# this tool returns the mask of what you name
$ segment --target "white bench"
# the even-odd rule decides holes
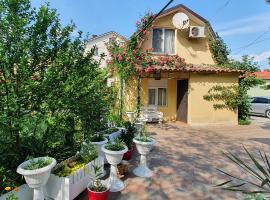
[[[162,123],[163,119],[163,113],[157,110],[157,106],[148,106],[144,107],[141,111],[140,117],[141,121],[150,122],[157,122]]]

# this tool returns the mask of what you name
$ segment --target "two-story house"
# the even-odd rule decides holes
[[[176,54],[185,59],[186,63],[191,64],[193,66],[182,68],[172,68],[161,66],[157,66],[159,74],[158,78],[154,77],[150,74],[143,75],[141,81],[141,98],[142,106],[146,106],[153,105],[157,106],[159,111],[163,112],[165,121],[181,121],[190,124],[238,124],[238,112],[226,109],[214,109],[213,104],[215,103],[204,100],[203,96],[206,95],[211,88],[216,85],[229,86],[238,84],[239,71],[231,69],[222,68],[215,66],[215,61],[212,55],[209,45],[209,39],[215,39],[215,34],[211,26],[207,20],[183,5],[179,5],[166,10],[160,15],[156,19],[153,24],[150,36],[146,37],[143,43],[143,49],[153,48],[152,56],[158,56],[162,55],[170,56]],[[134,110],[137,102],[137,86],[135,78],[131,82],[126,89],[126,99],[125,100],[126,110]],[[176,28],[173,22],[173,18],[178,13],[182,13],[189,18],[189,27],[183,30]]]
[[[88,39],[87,43],[86,44],[86,52],[91,50],[94,46],[95,48],[94,57],[92,57],[98,61],[99,61],[102,54],[104,54],[105,58],[101,60],[100,66],[101,68],[105,68],[107,65],[107,63],[106,62],[109,57],[109,53],[107,47],[107,43],[111,42],[110,41],[110,40],[115,39],[120,42],[125,42],[126,40],[127,39],[123,36],[113,31],[112,31],[99,35],[92,35],[92,37]]]

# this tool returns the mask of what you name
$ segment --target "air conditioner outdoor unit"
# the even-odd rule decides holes
[[[190,38],[204,38],[205,36],[205,27],[201,26],[190,26],[189,35]]]

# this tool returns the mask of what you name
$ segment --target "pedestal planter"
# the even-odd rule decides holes
[[[129,149],[125,146],[126,147],[122,150],[118,151],[112,151],[105,148],[105,144],[103,147],[102,145],[102,150],[105,154],[105,158],[106,157],[109,164],[111,164],[110,172],[110,176],[108,179],[108,187],[109,187],[111,192],[117,192],[123,190],[125,187],[124,183],[117,177],[117,166],[121,161],[123,157],[123,154],[127,152],[128,150]]]
[[[133,122],[134,118],[134,116],[135,112],[129,111],[127,112],[126,113],[130,122]]]
[[[90,142],[95,145],[98,151],[99,158],[102,163],[101,162],[102,168],[102,173],[104,177],[106,175],[106,173],[104,169],[104,161],[105,155],[101,148],[103,148],[101,147],[109,141],[105,138],[105,139],[104,141],[96,142]]]
[[[136,176],[143,177],[151,177],[153,174],[152,170],[149,169],[147,165],[147,161],[146,157],[149,153],[153,147],[155,143],[155,140],[153,139],[149,142],[143,142],[138,140],[137,141],[135,137],[133,140],[136,145],[138,151],[140,155],[141,153],[140,162],[139,166],[134,169],[133,172]]]
[[[81,193],[85,190],[88,184],[90,179],[94,176],[93,173],[94,172],[92,164],[99,165],[103,165],[102,160],[103,159],[97,158],[96,159],[92,161],[83,167],[77,170],[71,174],[65,177],[61,177],[57,175],[53,174],[51,174],[51,175],[46,186],[46,196],[52,199],[57,200],[72,200],[74,199]],[[72,159],[72,157],[64,161],[63,162],[69,161],[67,160]],[[54,168],[56,168],[62,163],[60,163]]]
[[[25,180],[29,187],[34,189],[33,200],[44,200],[45,196],[44,197],[43,187],[47,182],[50,176],[51,171],[52,169],[56,164],[56,160],[52,158],[42,157],[38,157],[40,158],[34,158],[33,160],[34,162],[40,159],[51,159],[52,161],[50,164],[44,167],[37,169],[33,170],[29,170],[25,169],[31,162],[31,160],[26,161],[19,165],[16,172],[24,176]]]
[[[90,188],[90,184],[92,183],[89,183],[89,185],[87,187],[88,196],[88,200],[107,200],[108,198],[109,192],[110,192],[108,187],[107,190],[102,192],[98,192],[92,191]],[[102,182],[105,186],[105,182],[103,181]]]

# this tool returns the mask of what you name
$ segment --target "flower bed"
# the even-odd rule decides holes
[[[85,190],[90,179],[93,175],[93,164],[100,165],[104,164],[103,163],[99,157],[85,165],[81,164],[77,164],[79,165],[74,167],[77,169],[73,171],[69,175],[65,176],[65,173],[59,173],[59,169],[75,159],[75,156],[74,156],[58,164],[54,169],[50,177],[46,186],[46,196],[55,200],[71,200],[78,196],[79,194]]]

